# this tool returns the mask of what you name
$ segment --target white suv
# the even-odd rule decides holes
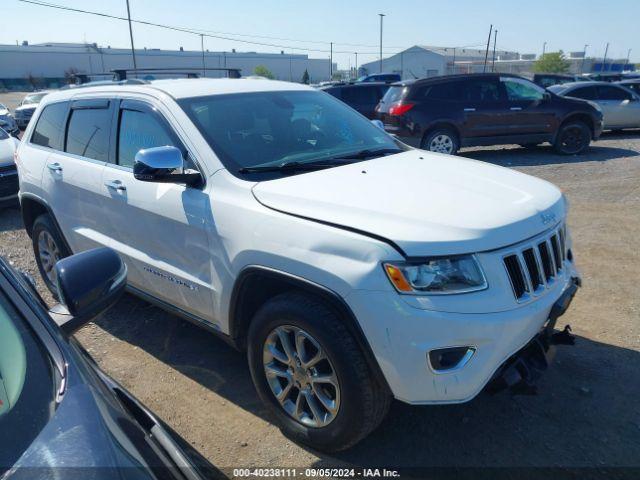
[[[355,444],[381,423],[392,397],[411,404],[466,403],[486,386],[528,390],[556,343],[571,343],[570,333],[552,333],[556,318],[566,309],[579,283],[565,221],[568,207],[560,190],[545,181],[490,164],[408,148],[332,96],[299,84],[253,79],[183,79],[77,89],[48,94],[38,107],[17,153],[23,216],[44,281],[53,289],[55,259],[100,245],[117,250],[128,266],[129,291],[213,331],[248,353],[249,366],[258,393],[286,435],[321,450],[340,450]]]

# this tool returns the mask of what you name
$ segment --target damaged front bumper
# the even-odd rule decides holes
[[[549,319],[542,330],[526,345],[507,360],[497,371],[487,385],[486,390],[491,393],[496,393],[508,389],[514,394],[535,395],[537,391],[536,381],[549,366],[555,354],[557,345],[575,345],[575,337],[571,333],[571,327],[567,324],[562,331],[556,331],[555,327],[558,319],[567,310],[581,283],[580,278],[573,278],[571,284],[554,304],[549,315]]]

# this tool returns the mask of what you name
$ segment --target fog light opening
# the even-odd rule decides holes
[[[448,373],[463,368],[469,361],[475,353],[475,347],[469,346],[463,346],[461,347],[451,347],[433,350],[428,353],[428,361],[432,370],[437,373]]]

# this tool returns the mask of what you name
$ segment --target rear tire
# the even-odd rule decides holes
[[[36,218],[33,224],[31,238],[36,261],[39,270],[42,278],[45,284],[55,298],[58,299],[58,295],[55,271],[55,265],[57,261],[70,255],[65,243],[59,234],[55,225],[49,214],[42,214]]]
[[[452,130],[448,128],[437,128],[427,133],[422,140],[421,149],[433,152],[454,155],[456,154],[460,146],[458,135]]]
[[[589,128],[584,122],[577,121],[562,125],[558,131],[554,145],[555,150],[559,153],[565,155],[574,155],[582,153],[588,148],[591,141],[591,131]]]
[[[292,292],[278,295],[261,307],[252,320],[248,335],[248,359],[253,382],[261,399],[283,433],[293,440],[318,450],[327,452],[343,450],[353,446],[376,428],[387,413],[391,399],[385,388],[376,381],[356,341],[335,312],[321,301],[303,293]],[[332,383],[314,383],[319,377],[332,378]],[[313,365],[312,360],[321,356],[325,357]],[[283,341],[289,341],[289,355]],[[302,397],[298,410],[298,397]],[[297,345],[300,337],[302,346]]]

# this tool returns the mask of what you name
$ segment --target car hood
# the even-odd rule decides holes
[[[252,188],[256,199],[267,207],[286,213],[350,229],[388,240],[408,256],[434,256],[486,251],[506,246],[534,236],[555,224],[565,217],[565,202],[558,188],[543,180],[509,169],[458,157],[413,150],[400,154],[259,183]]]
[[[15,112],[27,110],[32,110],[36,108],[37,108],[38,104],[37,103],[33,103],[31,104],[26,104],[19,106],[14,109]]]
[[[14,151],[16,150],[18,142],[12,137],[11,137],[4,140],[0,140],[0,167],[6,166],[14,163]]]

